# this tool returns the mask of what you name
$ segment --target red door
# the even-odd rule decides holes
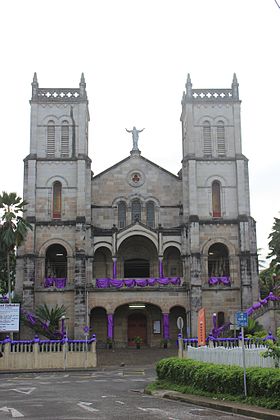
[[[128,345],[131,346],[135,346],[134,337],[138,336],[142,338],[142,344],[145,345],[147,344],[147,320],[145,315],[140,313],[137,313],[129,315],[128,320]]]

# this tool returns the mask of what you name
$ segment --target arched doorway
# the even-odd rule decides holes
[[[106,347],[107,335],[107,315],[106,310],[102,307],[96,307],[91,310],[90,315],[90,327],[91,331],[95,333],[97,338],[97,346],[98,348],[102,348]]]
[[[146,316],[142,313],[141,312],[137,312],[129,315],[127,319],[127,330],[128,342],[128,346],[135,346],[134,338],[138,336],[141,337],[143,345],[147,345],[147,320]]]

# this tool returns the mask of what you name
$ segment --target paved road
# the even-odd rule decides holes
[[[179,420],[184,419],[217,419],[221,420],[232,419],[245,419],[241,416],[232,415],[201,407],[149,396],[143,393],[144,388],[147,384],[155,379],[155,373],[153,368],[125,368],[81,372],[59,373],[5,374],[0,374],[0,420],[5,420],[14,418],[35,419],[81,420],[94,419],[104,420],[119,419]]]

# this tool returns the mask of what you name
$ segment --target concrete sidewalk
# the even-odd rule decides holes
[[[145,391],[145,392],[156,397],[165,398],[182,402],[190,403],[196,405],[218,410],[250,417],[259,419],[270,420],[280,419],[280,410],[273,410],[241,403],[228,401],[225,401],[212,398],[180,393],[175,391],[163,390],[151,391],[153,392]]]

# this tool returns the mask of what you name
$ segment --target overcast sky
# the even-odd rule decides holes
[[[29,137],[31,85],[33,73],[37,72],[40,87],[78,87],[81,71],[85,74],[90,109],[89,154],[92,160],[92,170],[96,174],[129,155],[132,145],[131,135],[124,128],[146,128],[140,136],[139,145],[142,155],[175,174],[180,170],[182,156],[180,116],[182,93],[185,87],[187,72],[191,74],[193,88],[231,88],[233,72],[237,74],[242,105],[241,111],[243,152],[249,161],[251,200],[251,213],[257,223],[258,248],[263,248],[263,256],[267,254],[267,238],[272,229],[273,218],[279,216],[280,206],[279,176],[280,112],[280,63],[279,54],[280,32],[280,10],[274,0],[78,0],[9,0],[0,4],[1,80],[1,129],[0,190],[15,191],[22,197],[23,171],[23,159],[29,152]]]

